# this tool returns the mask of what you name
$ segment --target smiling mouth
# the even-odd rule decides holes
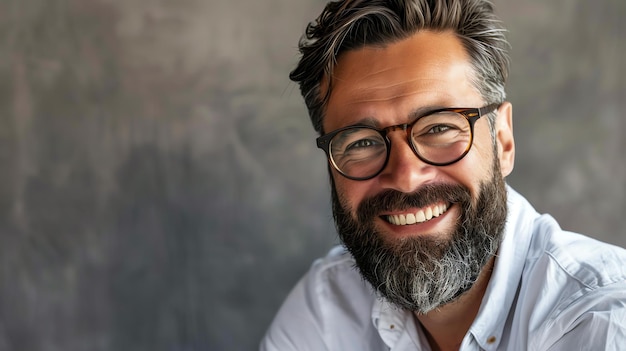
[[[447,211],[449,206],[448,204],[439,204],[421,209],[414,213],[390,215],[382,216],[388,222],[395,225],[410,225],[414,224],[421,223],[428,221],[439,216]]]

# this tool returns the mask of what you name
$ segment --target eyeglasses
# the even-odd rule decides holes
[[[391,143],[387,133],[400,129],[406,131],[408,141],[417,157],[424,162],[436,166],[444,166],[452,164],[462,159],[469,151],[473,142],[473,131],[475,122],[481,117],[495,110],[500,104],[493,104],[480,108],[446,108],[432,111],[418,118],[411,123],[391,126],[381,129],[365,125],[354,125],[338,129],[317,138],[317,146],[325,152],[330,162],[339,173],[352,180],[366,180],[377,176],[385,167],[389,159]]]

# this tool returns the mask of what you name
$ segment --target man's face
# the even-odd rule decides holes
[[[388,134],[392,145],[387,167],[377,176],[365,181],[348,180],[332,168],[333,190],[333,209],[340,236],[355,258],[362,275],[387,298],[402,307],[424,313],[450,301],[469,289],[482,268],[497,249],[506,217],[506,194],[503,179],[512,169],[514,149],[512,136],[510,104],[506,103],[497,111],[496,132],[496,145],[491,137],[487,117],[481,118],[475,123],[473,148],[463,159],[449,166],[439,167],[426,164],[416,157],[407,141],[405,131],[395,131]],[[406,39],[381,47],[368,47],[344,53],[339,59],[332,79],[333,89],[328,103],[323,126],[326,132],[356,124],[371,124],[380,128],[410,122],[415,112],[447,107],[481,107],[486,104],[472,84],[473,70],[461,42],[451,33],[420,32]],[[413,216],[421,219],[414,224]],[[404,224],[408,217],[411,224]]]

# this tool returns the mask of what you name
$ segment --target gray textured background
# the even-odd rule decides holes
[[[296,86],[286,78],[297,59],[296,43],[306,23],[320,11],[325,1],[261,0],[1,0],[0,9],[0,350],[253,350],[284,296],[312,261],[336,242],[330,213],[325,158],[314,146],[314,135]],[[626,247],[625,226],[626,142],[625,31],[626,2],[622,0],[497,0],[498,11],[509,28],[513,63],[508,92],[513,105],[517,152],[516,169],[508,181],[531,200],[539,210],[553,213],[563,226]]]

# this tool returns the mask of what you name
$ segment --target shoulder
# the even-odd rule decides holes
[[[597,240],[587,236],[562,230],[550,215],[541,215],[535,221],[534,231],[527,260],[527,264],[531,267],[535,266],[545,273],[563,274],[565,278],[573,280],[582,287],[593,290],[613,283],[626,281],[626,251],[622,248]]]
[[[372,289],[361,277],[355,267],[353,258],[342,246],[334,247],[325,257],[315,261],[308,272],[303,276],[290,293],[272,322],[261,345],[261,350],[281,350],[285,349],[300,350],[322,350],[332,348],[336,343],[334,330],[342,330],[347,333],[342,337],[349,339],[351,331],[357,334],[366,332],[363,328],[371,324],[371,315],[372,307],[376,297]]]
[[[521,289],[532,296],[534,291],[555,292],[555,298],[562,298],[570,293],[574,294],[601,288],[616,283],[626,281],[626,251],[622,248],[599,241],[588,236],[563,230],[554,218],[547,214],[540,214],[519,194],[509,187],[509,204],[511,211],[508,221],[509,241],[516,247],[509,252],[514,252],[516,265],[523,264]],[[548,296],[541,296],[542,301],[550,300]]]
[[[327,304],[333,302],[342,295],[346,295],[355,296],[362,295],[370,300],[371,294],[370,286],[363,280],[356,268],[354,259],[343,246],[336,246],[330,250],[325,257],[315,260],[310,269],[301,280],[296,287],[301,286],[307,294],[313,294],[311,297]]]
[[[547,345],[553,345],[557,349],[585,345],[600,349],[611,349],[606,343],[608,336],[626,343],[626,255],[626,251],[622,248],[579,234],[561,230],[552,217],[544,215],[536,219],[522,284],[526,297],[521,299],[533,303],[526,304],[532,325],[536,326],[537,336],[534,340],[541,343],[541,349]]]
[[[532,339],[529,345],[530,349],[571,350],[622,350],[626,342],[626,283],[623,279],[605,285],[601,285],[590,288],[582,288],[579,293],[572,295],[557,306],[537,330],[537,337]]]

